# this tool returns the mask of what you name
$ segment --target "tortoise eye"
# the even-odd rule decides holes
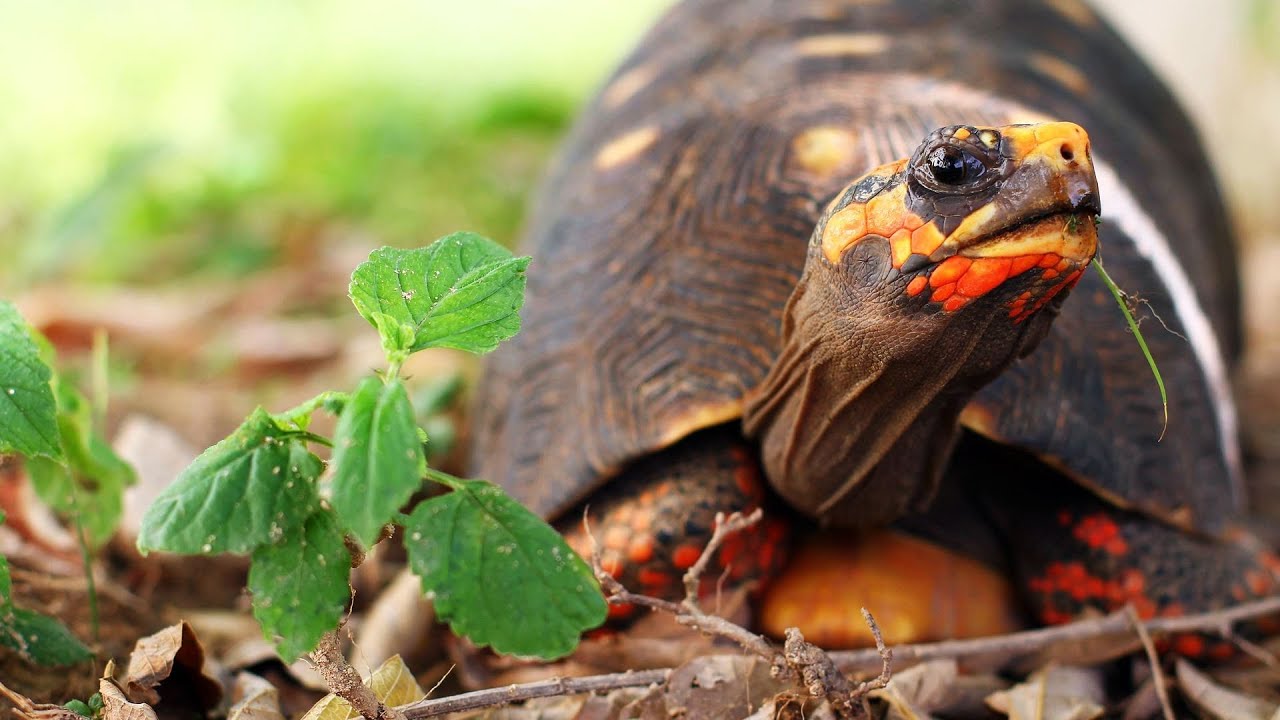
[[[980,178],[986,172],[986,167],[978,158],[963,150],[950,146],[941,146],[930,151],[926,159],[927,166],[934,180],[941,185],[954,186],[962,185]]]

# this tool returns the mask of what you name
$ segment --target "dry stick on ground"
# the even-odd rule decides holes
[[[898,661],[919,662],[940,659],[963,659],[994,655],[1017,656],[1044,650],[1059,643],[1084,640],[1133,630],[1126,612],[1121,611],[1104,617],[1079,621],[1070,624],[970,640],[894,646],[893,651]],[[426,700],[397,708],[407,720],[420,720],[450,713],[512,703],[534,698],[585,692],[601,692],[665,682],[672,668],[568,679],[549,680],[476,691],[445,698]],[[1280,597],[1273,597],[1202,614],[1149,620],[1141,624],[1151,633],[1221,632],[1235,623],[1280,613]],[[870,670],[884,662],[879,650],[828,653],[845,672]],[[1115,653],[1114,658],[1127,653]]]
[[[1165,720],[1176,720],[1164,676],[1154,644],[1147,630],[1133,605],[1132,604],[1125,606],[1125,612],[1129,619],[1142,644],[1152,673],[1152,680],[1156,694],[1160,702]]]

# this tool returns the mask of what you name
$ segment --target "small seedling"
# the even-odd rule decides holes
[[[434,597],[436,613],[459,633],[503,653],[553,658],[572,652],[582,632],[604,622],[607,607],[588,566],[566,545],[558,533],[491,483],[454,477],[427,467],[422,432],[400,368],[411,354],[436,346],[482,354],[518,332],[529,258],[514,258],[505,248],[477,234],[455,233],[418,250],[378,249],[354,271],[348,292],[357,310],[380,334],[388,368],[361,380],[351,393],[326,392],[291,410],[272,415],[259,407],[233,435],[201,454],[147,510],[138,542],[139,549],[192,554],[235,553],[252,555],[248,584],[256,618],[283,657],[290,660],[313,649],[323,634],[336,628],[349,603],[350,542],[367,549],[381,540],[389,523],[402,525],[410,566],[422,579],[423,591]],[[407,516],[400,511],[422,487],[424,477],[450,490],[422,502]],[[332,439],[309,431],[312,415],[320,409],[338,416]],[[333,448],[327,464],[309,450],[311,443]]]
[[[1119,288],[1106,271],[1100,258],[1095,258],[1092,264],[1118,304],[1152,372],[1157,384],[1162,403],[1163,413],[1163,425],[1158,441],[1163,439],[1168,426],[1168,400],[1165,385],[1155,360],[1140,330],[1139,325],[1126,302],[1126,295]]]

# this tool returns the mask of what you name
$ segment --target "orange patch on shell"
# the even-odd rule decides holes
[[[702,548],[691,545],[682,545],[675,550],[672,556],[672,561],[675,566],[680,569],[687,569],[693,566],[698,560],[701,555]]]

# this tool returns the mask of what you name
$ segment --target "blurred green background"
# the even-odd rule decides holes
[[[232,277],[279,262],[322,237],[360,236],[372,245],[421,243],[453,229],[471,229],[512,241],[529,191],[575,108],[658,13],[666,0],[480,0],[474,2],[317,0],[258,2],[247,0],[121,0],[116,2],[0,0],[0,255],[9,259],[0,275],[0,293],[10,294],[47,281],[157,283],[195,274]],[[1243,217],[1274,232],[1280,153],[1272,140],[1259,160],[1257,137],[1280,137],[1279,0],[1233,0],[1206,12],[1202,3],[1111,1],[1104,7],[1173,80],[1219,148],[1215,154]]]

